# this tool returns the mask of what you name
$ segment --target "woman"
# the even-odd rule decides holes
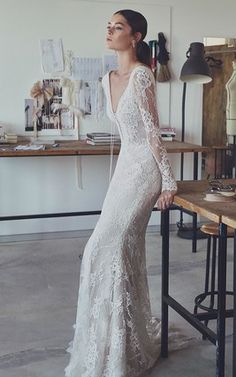
[[[107,99],[107,112],[112,121],[116,123],[121,137],[121,148],[116,167],[103,206],[100,218],[86,246],[82,261],[77,314],[74,339],[68,350],[71,354],[70,362],[65,371],[67,377],[137,377],[153,366],[159,355],[160,347],[160,321],[151,316],[145,259],[145,232],[153,207],[157,203],[161,211],[170,206],[177,188],[160,135],[156,105],[154,77],[149,67],[150,53],[148,45],[143,41],[147,31],[147,21],[140,13],[130,10],[123,10],[115,13],[108,24],[107,31],[107,46],[118,53],[118,69],[105,75],[103,79],[103,85]]]

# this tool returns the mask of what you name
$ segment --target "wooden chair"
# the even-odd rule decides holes
[[[207,235],[207,255],[206,259],[205,280],[204,292],[196,296],[194,300],[195,304],[194,309],[194,314],[197,314],[199,308],[200,309],[209,313],[209,318],[204,321],[204,324],[207,326],[210,318],[212,320],[211,313],[217,313],[217,308],[215,308],[215,299],[218,294],[218,290],[216,288],[216,268],[217,246],[217,241],[219,234],[218,223],[209,223],[201,226],[201,231]],[[227,229],[227,237],[234,237],[234,229],[229,227]],[[227,291],[226,294],[233,296],[233,291]]]

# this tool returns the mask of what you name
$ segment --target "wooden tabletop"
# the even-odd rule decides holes
[[[223,215],[222,216],[221,221],[228,226],[232,227],[232,228],[236,229],[236,207],[234,206],[229,208],[228,207],[227,213]]]
[[[97,146],[99,145],[93,146],[88,144],[84,141],[71,141],[67,142],[60,141],[54,143],[59,145],[55,146],[45,144],[45,149],[41,150],[15,150],[15,147],[20,144],[17,144],[6,147],[0,147],[0,157],[16,157],[53,156],[67,156],[90,155],[110,155],[110,146]],[[113,154],[119,154],[120,146],[114,146]],[[24,142],[19,145],[25,144]]]
[[[178,181],[178,191],[174,198],[174,204],[181,206],[186,209],[190,210],[199,214],[209,219],[210,220],[218,223],[222,221],[223,223],[223,217],[234,220],[236,223],[236,201],[232,202],[210,202],[204,200],[206,190],[209,186],[208,181]],[[231,184],[229,183],[236,184],[236,179],[230,179],[232,180],[227,179],[224,183]],[[233,226],[228,223],[227,225]]]
[[[80,140],[78,141],[58,141],[59,146],[53,147],[50,145],[45,145],[45,150],[15,150],[15,147],[19,144],[5,145],[0,146],[0,157],[19,157],[42,156],[62,156],[91,155],[110,155],[110,145],[104,146],[93,146],[86,143],[86,141]],[[202,152],[211,150],[211,148],[193,144],[177,141],[163,141],[168,153],[179,153]],[[120,148],[119,146],[114,146],[113,154],[117,155],[119,154]]]
[[[174,140],[176,141],[163,141],[163,143],[165,146],[168,153],[181,153],[200,152],[207,152],[212,150],[211,147],[207,147],[180,141]]]

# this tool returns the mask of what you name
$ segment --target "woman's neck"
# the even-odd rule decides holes
[[[118,54],[118,66],[117,73],[122,76],[123,75],[125,75],[130,74],[134,67],[137,65],[138,61],[136,56],[133,51],[128,51],[123,52],[119,51]]]

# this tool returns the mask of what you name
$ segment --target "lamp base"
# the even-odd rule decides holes
[[[194,230],[192,227],[188,227],[183,224],[180,226],[178,226],[177,236],[184,239],[188,239],[192,240],[193,238]],[[200,228],[197,228],[196,231],[196,239],[203,239],[207,238],[207,235],[200,230]]]

